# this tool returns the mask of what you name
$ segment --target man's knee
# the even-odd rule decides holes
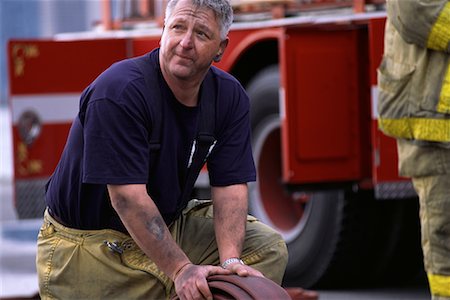
[[[284,269],[287,263],[288,259],[288,252],[287,247],[285,241],[281,235],[277,232],[274,229],[267,237],[267,243],[265,247],[265,252],[263,248],[263,252],[267,255],[265,256],[273,257],[274,263],[280,264],[280,265],[284,266],[283,269]]]
[[[250,222],[247,227],[247,235],[244,247],[243,259],[246,264],[248,264],[262,272],[266,277],[280,284],[283,278],[288,259],[288,253],[286,243],[280,234],[268,226],[259,222]]]

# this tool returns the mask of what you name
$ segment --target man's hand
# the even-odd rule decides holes
[[[223,274],[221,275],[231,274],[231,270],[223,269],[222,267],[207,265],[198,265],[188,264],[181,269],[176,276],[174,280],[176,292],[180,300],[197,299],[213,299],[212,294],[208,286],[207,279],[208,276],[212,275]]]
[[[249,276],[264,277],[264,275],[259,271],[247,265],[237,262],[232,264],[231,264],[226,267],[227,270],[231,271],[231,272],[243,277]]]

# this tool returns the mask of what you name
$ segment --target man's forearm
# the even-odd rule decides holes
[[[149,196],[138,189],[134,191],[129,190],[125,192],[118,187],[109,187],[108,188],[110,192],[112,204],[133,239],[141,249],[151,260],[155,262],[162,271],[172,279],[181,268],[190,262],[186,255],[179,247],[173,239],[163,219],[156,206]]]
[[[212,190],[212,195],[214,206],[214,223],[221,264],[227,259],[233,257],[240,257],[245,237],[246,224],[248,208],[247,197],[247,186],[243,184],[224,187],[214,187]]]

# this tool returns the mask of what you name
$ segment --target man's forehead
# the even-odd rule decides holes
[[[188,14],[195,14],[199,13],[212,14],[215,18],[215,14],[213,10],[205,6],[202,6],[195,4],[190,0],[180,0],[175,6],[172,14],[178,13],[180,12],[184,12]]]
[[[212,20],[217,21],[217,18],[213,10],[206,7],[200,7],[192,5],[188,0],[189,5],[179,6],[175,7],[170,17],[172,21],[179,20],[185,20],[188,18],[192,17],[199,21],[200,23],[204,23],[208,20]]]

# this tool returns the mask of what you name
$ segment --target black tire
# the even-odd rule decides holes
[[[278,104],[279,76],[278,66],[272,66],[265,69],[255,76],[248,86],[247,91],[251,100],[251,121],[253,133],[253,146],[256,164],[258,169],[258,181],[250,186],[249,192],[250,204],[250,212],[266,224],[270,225],[281,233],[287,242],[289,253],[289,260],[286,275],[286,282],[306,287],[310,287],[317,283],[324,275],[332,259],[339,240],[339,225],[342,221],[342,215],[341,208],[345,201],[343,191],[329,191],[311,194],[299,194],[293,196],[285,192],[280,182],[281,172],[279,102]],[[268,186],[270,190],[263,190]]]
[[[279,109],[279,72],[277,65],[261,70],[246,87],[251,101],[251,122],[253,133],[252,138],[255,160],[258,172],[258,181],[249,185],[250,213],[280,232],[286,240],[289,253],[289,259],[284,282],[285,286],[320,287],[344,287],[379,283],[396,253],[395,249],[399,236],[402,236],[402,230],[395,230],[389,225],[402,221],[402,204],[375,201],[372,191],[356,191],[343,189],[298,193],[288,193],[281,182],[280,122]]]

